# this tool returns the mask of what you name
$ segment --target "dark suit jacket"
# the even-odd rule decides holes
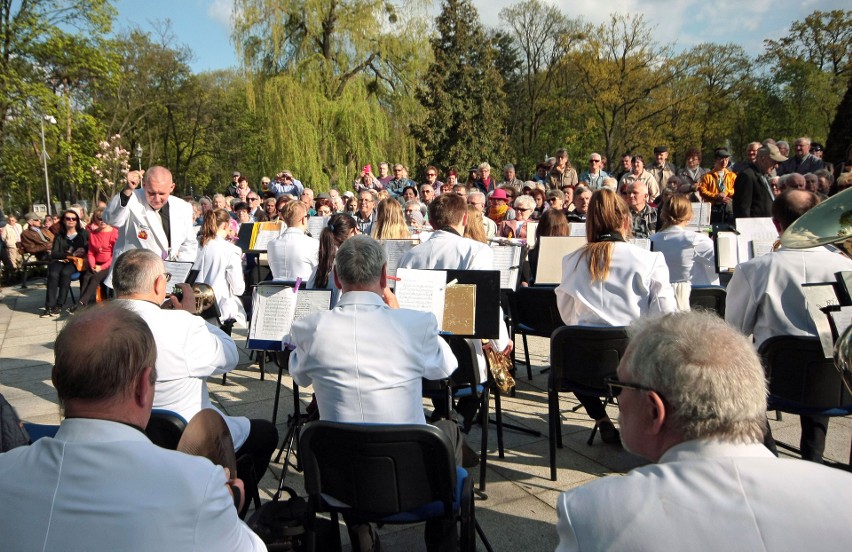
[[[762,179],[758,168],[755,164],[751,164],[738,174],[734,184],[734,194],[732,199],[734,218],[765,217],[771,217],[771,209],[774,197]]]
[[[776,172],[779,176],[794,173],[804,174],[825,168],[824,162],[818,158],[808,153],[799,163],[797,167],[797,159],[793,156],[789,158],[779,166]]]

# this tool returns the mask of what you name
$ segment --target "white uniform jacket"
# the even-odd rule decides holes
[[[274,280],[285,281],[295,281],[299,278],[306,283],[308,288],[312,288],[318,263],[319,240],[308,235],[302,230],[298,228],[287,228],[278,238],[271,240],[268,244],[268,262]]]
[[[232,338],[216,327],[206,322],[200,317],[181,310],[165,310],[145,300],[124,300],[125,304],[144,319],[153,333],[157,347],[157,377],[153,407],[171,410],[178,413],[188,421],[199,411],[206,408],[215,408],[211,402],[207,386],[207,377],[229,372],[236,366],[239,359],[237,348]],[[231,434],[236,449],[240,448],[247,438],[250,428],[249,420],[244,417],[232,417],[223,415]]]
[[[425,242],[409,250],[401,259],[398,266],[402,268],[423,269],[459,270],[494,270],[493,253],[488,245],[445,230],[438,230]],[[508,346],[510,339],[502,315],[501,309],[499,328],[499,339],[493,340],[493,344],[498,351],[502,351]],[[487,377],[487,367],[480,340],[474,340],[481,380],[485,381]]]
[[[119,234],[114,248],[113,259],[117,259],[120,254],[129,249],[144,249],[151,250],[167,260],[194,262],[196,257],[198,244],[193,226],[194,221],[192,206],[187,202],[174,196],[168,198],[171,241],[171,246],[163,228],[160,214],[149,207],[142,188],[138,188],[130,196],[126,206],[121,206],[121,193],[115,195],[110,201],[103,214],[104,221],[118,229]],[[106,282],[111,286],[111,273]]]
[[[587,260],[582,256],[584,249],[580,249],[564,257],[562,263],[563,270],[562,283],[556,289],[557,304],[562,320],[568,325],[595,326],[626,326],[642,315],[667,313],[676,311],[676,304],[665,260],[661,253],[650,252],[625,242],[614,242],[609,275],[605,281],[592,282]]]
[[[69,552],[103,550],[134,552],[164,551],[266,551],[265,545],[238,517],[232,498],[226,488],[224,470],[206,459],[161,448],[152,444],[141,430],[118,422],[79,418],[65,419],[54,438],[42,438],[30,446],[19,447],[0,456],[0,532],[3,550],[29,550]]]
[[[235,245],[220,237],[216,237],[202,247],[196,260],[193,268],[199,271],[196,281],[210,285],[213,289],[219,308],[222,321],[232,318],[239,324],[246,326],[246,313],[239,297],[245,292],[245,282],[242,265],[242,251]]]
[[[756,347],[760,346],[767,338],[778,335],[817,336],[816,328],[808,312],[801,284],[810,283],[835,282],[835,272],[852,270],[852,260],[824,247],[795,250],[783,248],[738,265],[727,287],[726,311],[725,320],[748,335],[753,333]]]
[[[852,503],[852,474],[807,461],[775,458],[762,444],[740,444],[696,440],[679,444],[669,449],[657,463],[632,470],[625,476],[608,476],[561,494],[557,504],[559,543],[557,552],[594,551],[676,550],[683,552],[714,550],[790,552],[815,549],[828,552],[848,551],[852,533],[847,505]]]
[[[715,270],[715,256],[713,242],[707,235],[678,226],[671,226],[656,233],[650,237],[653,251],[661,252],[665,259],[669,272],[670,282],[688,282],[693,286],[710,285],[720,285],[719,277]]]
[[[312,385],[317,398],[320,415],[323,420],[350,423],[426,424],[422,403],[422,378],[433,380],[447,378],[457,367],[457,362],[447,343],[439,337],[435,316],[431,313],[386,307],[380,296],[372,292],[351,291],[342,295],[336,307],[330,311],[316,313],[294,323],[287,340],[296,347],[290,358],[289,372],[298,386]]]

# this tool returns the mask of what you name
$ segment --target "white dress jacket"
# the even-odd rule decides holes
[[[245,292],[245,282],[242,266],[242,251],[235,245],[220,237],[216,237],[201,248],[193,268],[199,271],[196,281],[210,285],[213,289],[219,308],[222,321],[232,318],[239,324],[246,326],[246,312],[239,297]]]
[[[319,240],[308,235],[302,230],[298,228],[287,228],[280,236],[268,243],[268,262],[274,280],[283,281],[295,281],[299,278],[306,283],[307,288],[313,288],[318,262]]]
[[[439,337],[436,318],[432,313],[387,307],[377,293],[363,291],[351,291],[343,294],[334,309],[314,314],[294,323],[287,340],[296,347],[290,358],[289,372],[298,386],[313,386],[322,420],[350,423],[426,424],[422,403],[422,378],[433,380],[447,378],[457,367],[457,361],[447,343]]]
[[[82,552],[86,551],[161,552],[266,551],[265,545],[238,517],[232,498],[226,488],[224,470],[206,459],[161,448],[152,444],[141,430],[121,423],[94,419],[75,418],[64,420],[55,438],[42,438],[30,446],[19,447],[0,456],[0,549],[12,551]]]
[[[562,319],[566,325],[597,326],[626,326],[642,315],[667,313],[676,311],[676,304],[672,287],[669,280],[669,273],[662,253],[650,252],[625,242],[613,242],[613,250],[608,278],[603,281],[592,282],[587,260],[582,256],[584,248],[563,257],[563,269],[562,282],[556,289],[557,304]]]
[[[844,552],[849,550],[852,534],[848,504],[852,504],[852,475],[840,470],[801,460],[776,458],[761,444],[739,444],[695,439],[669,448],[657,463],[632,470],[625,476],[608,476],[561,494],[557,504],[559,543],[557,552],[587,551],[738,551],[799,552],[805,550],[818,550],[822,552]]]
[[[671,226],[656,233],[650,237],[653,251],[662,253],[668,266],[670,282],[688,282],[694,286],[719,285],[720,281],[718,275],[715,271],[715,257],[713,241],[705,234],[678,226]]]
[[[211,403],[207,386],[207,377],[226,373],[235,368],[239,359],[237,348],[232,338],[216,327],[206,322],[200,317],[181,310],[165,310],[144,300],[121,300],[132,310],[143,318],[153,333],[157,347],[157,377],[153,407],[175,411],[188,421],[202,409],[209,408],[217,410]],[[230,431],[236,449],[240,448],[248,436],[250,425],[248,418],[222,415]]]

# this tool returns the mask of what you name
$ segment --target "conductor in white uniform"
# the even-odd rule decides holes
[[[125,188],[111,199],[103,214],[104,221],[118,229],[118,236],[114,249],[113,258],[117,259],[123,252],[132,249],[144,249],[152,251],[164,260],[195,262],[198,244],[193,226],[194,219],[192,206],[188,202],[170,195],[175,187],[170,170],[160,166],[152,166],[145,174],[141,189],[137,189],[142,174],[138,171],[130,171]],[[106,280],[107,285],[112,286],[112,274]]]

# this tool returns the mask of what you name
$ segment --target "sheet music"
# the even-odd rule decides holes
[[[651,244],[650,239],[646,238],[634,238],[627,241],[637,247],[638,247],[647,251],[651,251]]]
[[[536,240],[537,229],[539,222],[535,221],[528,221],[526,224],[527,228],[526,235],[526,241],[527,245],[531,248],[535,246]]]
[[[258,224],[253,241],[251,245],[251,250],[258,251],[266,251],[268,248],[268,243],[275,238],[279,237],[284,228],[283,222],[263,222]]]
[[[772,252],[775,240],[768,241],[764,240],[758,240],[756,239],[752,241],[752,248],[753,258],[756,258]]]
[[[691,202],[692,210],[692,219],[687,223],[687,227],[698,230],[697,229],[710,226],[711,205],[709,203],[701,202]]]
[[[801,287],[805,297],[807,310],[811,318],[814,323],[826,358],[830,358],[833,354],[834,343],[830,325],[827,315],[821,309],[828,306],[839,305],[834,286],[831,282],[823,284],[806,284]]]
[[[396,283],[395,293],[401,308],[407,308],[420,311],[431,312],[436,316],[439,328],[442,328],[447,274],[443,271],[433,270],[423,270],[399,268],[396,276],[400,279]]]
[[[291,287],[269,286],[260,285],[253,290],[253,309],[250,329],[248,339],[252,339],[279,342],[289,333],[296,310],[297,295]]]
[[[758,218],[740,218],[736,219],[736,226],[737,230],[740,234],[738,237],[738,261],[741,263],[751,259],[755,256],[755,248],[752,243],[756,241],[773,243],[778,237],[778,232],[771,218],[767,217],[760,217]],[[765,251],[765,247],[758,246],[756,250]]]
[[[830,312],[829,314],[833,320],[836,331],[837,329],[838,338],[843,335],[844,331],[852,324],[852,306],[844,306],[838,311]]]
[[[738,263],[738,236],[733,232],[719,232],[716,237],[719,272],[726,272],[735,268]]]
[[[518,280],[519,268],[522,250],[521,246],[515,245],[502,245],[498,243],[490,242],[489,244],[494,256],[494,269],[499,270],[501,280],[500,285],[502,289],[516,289]]]
[[[188,276],[193,266],[193,262],[179,261],[170,261],[166,260],[164,263],[166,273],[171,275],[168,283],[173,286],[178,283],[182,283],[186,282]]]
[[[399,262],[403,255],[415,246],[419,242],[409,239],[395,240],[380,240],[387,254],[387,272],[388,276],[396,276],[398,266]],[[390,278],[387,285],[391,288],[395,288],[396,282]]]
[[[308,220],[307,229],[307,233],[313,237],[318,239],[323,229],[328,226],[328,222],[331,216],[311,216]]]
[[[565,256],[584,246],[587,242],[586,237],[542,237],[539,244],[538,264],[536,274],[536,284],[560,284],[562,280],[562,261]]]
[[[297,297],[294,315],[294,321],[300,320],[309,315],[318,312],[330,309],[332,295],[331,290],[319,289],[321,290],[300,290],[296,295]]]
[[[574,237],[586,237],[586,227],[585,223],[577,222],[569,223],[569,236]]]

